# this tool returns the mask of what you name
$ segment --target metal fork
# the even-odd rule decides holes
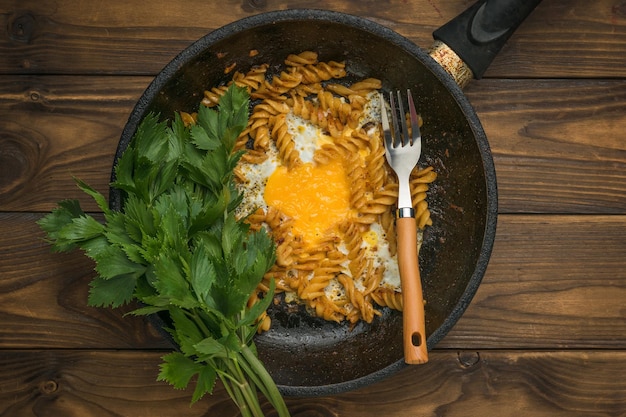
[[[418,124],[418,118],[411,92],[407,89],[407,96],[410,124],[410,133],[407,125],[401,92],[397,91],[397,107],[393,92],[389,94],[389,103],[391,112],[392,126],[390,126],[388,112],[383,95],[380,95],[382,124],[387,161],[397,175],[399,184],[398,197],[398,206],[396,223],[399,267],[403,297],[403,341],[405,362],[409,364],[420,364],[428,362],[428,355],[426,342],[424,309],[422,287],[418,263],[417,240],[417,226],[410,192],[409,181],[410,174],[417,164],[421,153],[421,136]]]

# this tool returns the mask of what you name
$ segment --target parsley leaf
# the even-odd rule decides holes
[[[202,370],[203,365],[197,363],[190,358],[179,352],[174,352],[163,356],[164,363],[160,366],[161,370],[157,379],[159,381],[167,381],[177,389],[183,389],[187,387],[191,378]]]
[[[127,275],[118,275],[110,279],[105,279],[101,277],[96,277],[90,282],[89,305],[97,307],[118,307],[131,301],[133,297],[135,286],[135,280],[132,274]]]

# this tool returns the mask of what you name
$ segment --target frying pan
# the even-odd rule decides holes
[[[424,121],[421,164],[434,166],[439,176],[428,196],[434,225],[426,230],[419,258],[425,298],[427,345],[430,350],[446,335],[467,308],[479,285],[488,263],[496,231],[497,203],[496,175],[487,139],[477,116],[460,88],[471,76],[479,78],[508,37],[539,1],[487,1],[479,2],[435,32],[433,37],[453,49],[437,46],[443,66],[421,49],[402,36],[372,21],[341,13],[318,10],[285,10],[255,15],[218,29],[195,42],[169,63],[147,88],[134,108],[122,133],[116,154],[115,164],[128,145],[143,117],[151,111],[170,119],[176,111],[196,111],[205,89],[228,81],[232,77],[223,70],[231,65],[243,72],[255,65],[269,63],[271,68],[279,66],[288,54],[309,50],[318,52],[320,61],[345,61],[351,78],[377,77],[383,81],[383,91],[411,88]],[[259,355],[284,395],[303,396],[325,395],[354,389],[384,378],[405,366],[403,362],[401,313],[386,308],[371,324],[360,323],[355,326],[327,322],[281,304],[270,308],[273,329],[255,338]],[[123,196],[119,190],[110,189],[110,207],[121,210]],[[160,329],[166,326],[169,317],[155,315],[148,318]]]

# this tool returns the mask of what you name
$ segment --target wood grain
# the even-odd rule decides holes
[[[539,219],[535,216],[508,215],[501,216],[493,254],[486,276],[468,310],[438,347],[455,349],[518,348],[548,349],[583,348],[618,349],[626,345],[626,256],[626,216],[550,216]],[[0,248],[4,248],[0,260],[0,348],[135,348],[168,347],[158,334],[140,318],[123,317],[124,311],[88,308],[86,299],[93,266],[81,253],[53,254],[42,240],[43,235],[34,222],[42,215],[13,213],[0,213]]]
[[[486,275],[472,303],[457,325],[438,346],[454,348],[471,347],[478,349],[490,348],[521,347],[532,349],[571,348],[623,348],[626,344],[626,270],[624,255],[626,251],[626,216],[558,216],[506,215],[500,217],[494,250]]]
[[[84,202],[85,210],[95,210],[96,206],[77,189],[73,177],[81,178],[106,195],[115,151],[124,125],[135,103],[151,80],[147,78],[125,77],[25,77],[0,77],[0,133],[3,139],[0,143],[0,211],[49,211],[60,199],[77,198]]]
[[[626,364],[626,353],[619,351],[559,351],[530,353],[521,351],[441,351],[433,353],[429,363],[418,367],[406,368],[388,379],[359,390],[330,397],[312,398],[287,398],[287,404],[294,417],[314,417],[380,415],[388,417],[404,417],[408,415],[444,415],[448,417],[489,416],[515,417],[520,416],[615,417],[624,416],[626,407],[624,367],[615,364]],[[0,417],[45,416],[52,417],[93,417],[214,416],[234,416],[238,415],[219,384],[213,394],[189,408],[190,391],[177,391],[164,383],[156,382],[161,352],[99,351],[9,351],[0,351],[0,367],[3,371],[0,394]]]
[[[626,141],[626,2],[622,0],[552,0],[542,2],[509,40],[482,79],[472,81],[466,91],[487,132],[495,160],[500,198],[498,230],[492,258],[480,288],[465,314],[431,354],[428,365],[405,368],[386,380],[355,391],[321,398],[290,398],[286,401],[294,417],[373,416],[518,417],[626,417]],[[237,411],[222,388],[189,408],[190,394],[156,381],[161,356],[171,348],[144,319],[123,316],[132,306],[116,310],[87,308],[87,293],[93,265],[81,253],[51,254],[35,221],[63,198],[79,198],[88,211],[98,210],[75,186],[71,176],[82,178],[106,195],[114,152],[124,124],[141,93],[168,61],[197,39],[222,25],[266,11],[313,6],[305,0],[152,1],[148,4],[116,0],[101,2],[41,0],[7,0],[0,3],[0,107],[0,417],[145,417],[237,416]],[[432,44],[431,32],[473,3],[465,0],[368,1],[352,0],[320,0],[313,7],[359,15],[389,27],[426,49]]]
[[[467,94],[484,126],[494,155],[499,188],[499,209],[501,213],[626,213],[626,142],[618,139],[626,129],[626,80],[492,80],[476,81],[468,87]],[[150,77],[9,76],[0,78],[0,168],[0,211],[49,211],[62,198],[79,198],[87,210],[96,210],[96,206],[77,189],[72,178],[76,175],[106,195],[113,157],[124,125],[136,101],[150,81]]]
[[[467,88],[467,95],[475,108],[484,127],[494,155],[499,189],[499,212],[504,213],[626,213],[626,143],[621,139],[626,131],[626,81],[618,80],[486,80],[476,81]]]
[[[3,2],[0,6],[0,26],[7,28],[0,39],[0,74],[131,74],[154,75],[172,58],[198,38],[219,27],[245,17],[272,10],[313,7],[308,0],[231,0],[224,2],[193,0],[182,4],[165,0],[151,1],[150,12],[132,2],[113,1],[106,4],[78,1],[29,0]],[[626,7],[621,0],[597,0],[591,6],[587,0],[552,0],[541,3],[512,37],[486,73],[486,77],[523,78],[586,77],[626,77]],[[425,49],[432,44],[432,32],[469,6],[469,2],[449,0],[431,0],[427,2],[410,2],[394,0],[372,7],[372,3],[355,0],[323,0],[315,3],[315,8],[346,12],[370,19],[393,29]]]

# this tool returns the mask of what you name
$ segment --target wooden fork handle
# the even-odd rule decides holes
[[[412,217],[399,217],[396,222],[398,241],[398,261],[403,296],[403,334],[404,356],[406,364],[422,364],[428,362],[428,356],[425,329],[425,319],[422,287],[419,269],[417,251],[417,232],[416,219]]]

